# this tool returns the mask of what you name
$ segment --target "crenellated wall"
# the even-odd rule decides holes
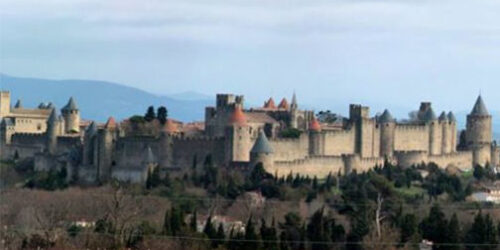
[[[274,166],[271,168],[266,167],[266,170],[271,173],[280,177],[285,176],[291,173],[295,174],[298,173],[301,175],[308,176],[312,177],[315,176],[319,178],[325,178],[329,173],[336,174],[339,172],[344,173],[345,164],[342,156],[313,156],[302,159],[298,159],[290,161],[278,161],[274,162]]]
[[[323,132],[324,140],[324,147],[325,147],[324,151],[325,155],[332,156],[340,156],[344,154],[354,154],[355,150],[355,129],[347,129],[345,130],[331,131],[327,131]]]
[[[309,138],[307,133],[302,133],[299,138],[283,138],[269,139],[269,142],[274,151],[274,157],[275,161],[281,161],[305,158],[308,154],[309,150]]]
[[[197,166],[202,166],[206,157],[210,155],[214,165],[220,165],[225,163],[225,141],[224,137],[210,137],[202,136],[200,137],[174,137],[172,146],[173,154],[172,165],[168,167],[177,168],[189,168],[193,165],[193,160],[196,156]],[[161,150],[165,152],[165,149]]]
[[[407,124],[397,124],[395,129],[394,148],[395,151],[429,151],[429,130],[428,126],[423,125]]]

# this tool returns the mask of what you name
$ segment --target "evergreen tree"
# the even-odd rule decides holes
[[[477,166],[474,166],[473,175],[477,180],[482,180],[486,174],[484,168],[479,165],[475,165]]]
[[[152,174],[150,170],[151,169],[148,169],[146,181],[146,189],[151,189],[152,187]]]
[[[164,220],[162,233],[166,235],[172,235],[171,233],[170,218],[169,211],[168,209],[165,211]]]
[[[273,217],[273,222],[270,227],[267,227],[266,222],[263,218],[261,221],[261,226],[260,230],[261,238],[263,243],[263,247],[264,249],[277,250],[278,248],[278,241],[276,229],[274,223],[274,219]]]
[[[170,220],[171,234],[176,237],[181,230],[183,223],[183,213],[178,209],[174,207],[171,208],[170,216]]]
[[[466,244],[466,249],[473,249],[490,250],[497,249],[498,242],[496,229],[490,216],[489,215],[483,216],[481,210],[476,216],[472,225],[467,234],[465,238]]]
[[[197,212],[195,209],[194,211],[191,218],[190,223],[189,225],[192,232],[197,232]]]
[[[144,120],[148,122],[152,121],[156,118],[156,114],[155,113],[154,108],[153,106],[149,106],[146,113],[144,117]]]
[[[456,250],[460,249],[460,227],[458,219],[456,214],[454,213],[451,218],[449,222],[448,227],[446,238],[446,243],[447,243],[451,244],[447,246],[446,249],[455,250],[456,248]]]
[[[225,235],[224,230],[222,223],[220,223],[216,233],[216,237],[215,237],[217,241],[217,245],[216,248],[219,245],[224,244],[225,239]]]
[[[164,125],[166,123],[168,116],[168,111],[165,106],[160,106],[157,110],[157,118],[162,125]]]
[[[216,247],[218,243],[216,237],[216,235],[217,233],[212,221],[212,216],[210,215],[207,219],[205,226],[203,231],[211,241],[212,247]]]
[[[153,188],[157,187],[161,184],[160,171],[159,167],[155,167],[151,173],[150,178],[150,184],[151,188]]]
[[[318,250],[329,249],[329,245],[323,243],[330,241],[330,229],[328,221],[323,215],[324,211],[324,207],[320,209],[313,214],[307,227],[307,235],[308,239],[312,242],[311,247],[312,250]]]
[[[445,247],[439,245],[439,243],[443,243],[446,241],[448,221],[446,219],[444,214],[438,204],[434,204],[431,208],[428,217],[423,220],[419,225],[419,229],[423,238],[431,241],[437,244],[434,249],[445,249]]]
[[[245,245],[244,249],[253,250],[258,249],[259,247],[258,237],[255,231],[255,227],[252,218],[252,216],[251,215],[247,222],[245,229],[245,237],[243,238],[247,241],[243,244]]]
[[[417,219],[415,215],[413,214],[405,214],[401,220],[400,224],[401,238],[401,242],[404,243],[409,241],[412,236],[416,233],[417,233],[418,229]]]

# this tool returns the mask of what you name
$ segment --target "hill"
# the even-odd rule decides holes
[[[15,77],[3,74],[0,74],[0,89],[11,91],[13,104],[17,99],[21,99],[24,107],[36,107],[41,102],[52,102],[59,108],[66,104],[71,95],[75,98],[82,113],[82,118],[101,121],[105,121],[109,116],[113,116],[118,119],[123,119],[135,114],[144,114],[148,106],[153,105],[157,107],[161,105],[166,106],[169,111],[169,117],[183,121],[203,120],[204,114],[204,107],[213,104],[213,100],[211,100],[204,95],[193,92],[177,94],[178,98],[167,96],[162,96],[156,95],[134,88],[111,82],[88,80],[50,80],[44,79]]]

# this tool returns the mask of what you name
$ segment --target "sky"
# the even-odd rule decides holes
[[[500,110],[500,0],[471,1],[467,0],[307,0],[105,0],[0,0],[0,72],[16,76],[56,79],[88,79],[118,82],[158,94],[168,94],[191,91],[212,95],[216,93],[231,93],[244,94],[248,102],[260,104],[270,96],[279,99],[284,96],[290,98],[295,90],[301,102],[319,109],[327,108],[347,110],[348,103],[359,103],[369,105],[377,112],[385,108],[402,109],[416,109],[421,101],[433,101],[436,110],[470,110],[478,94],[482,94],[490,110]]]

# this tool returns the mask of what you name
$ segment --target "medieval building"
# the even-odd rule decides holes
[[[452,166],[462,169],[468,169],[477,164],[482,165],[499,166],[500,149],[492,139],[492,119],[481,97],[478,98],[471,112],[467,117],[467,125],[464,135],[464,148],[456,149],[459,142],[456,119],[452,112],[444,112],[437,116],[430,103],[422,103],[415,118],[407,121],[396,121],[387,109],[380,116],[371,116],[369,108],[361,105],[350,105],[348,117],[332,123],[320,123],[312,111],[300,110],[295,93],[290,103],[284,98],[276,105],[272,97],[259,108],[245,108],[243,95],[217,94],[215,107],[206,107],[204,122],[182,124],[170,118],[163,125],[155,120],[146,124],[135,124],[132,119],[118,122],[111,118],[104,124],[81,122],[80,112],[73,97],[58,115],[54,105],[41,105],[35,109],[24,109],[20,101],[11,108],[9,92],[1,92],[0,105],[0,159],[33,158],[36,169],[41,170],[65,166],[75,175],[84,180],[104,182],[114,178],[136,182],[144,182],[148,172],[157,167],[164,171],[179,172],[200,166],[208,161],[215,166],[247,169],[261,162],[268,172],[281,176],[291,173],[312,176],[323,177],[331,173],[343,173],[351,171],[365,171],[388,160],[406,167],[418,164],[433,162],[444,168]],[[146,133],[141,133],[145,125],[149,126]]]

